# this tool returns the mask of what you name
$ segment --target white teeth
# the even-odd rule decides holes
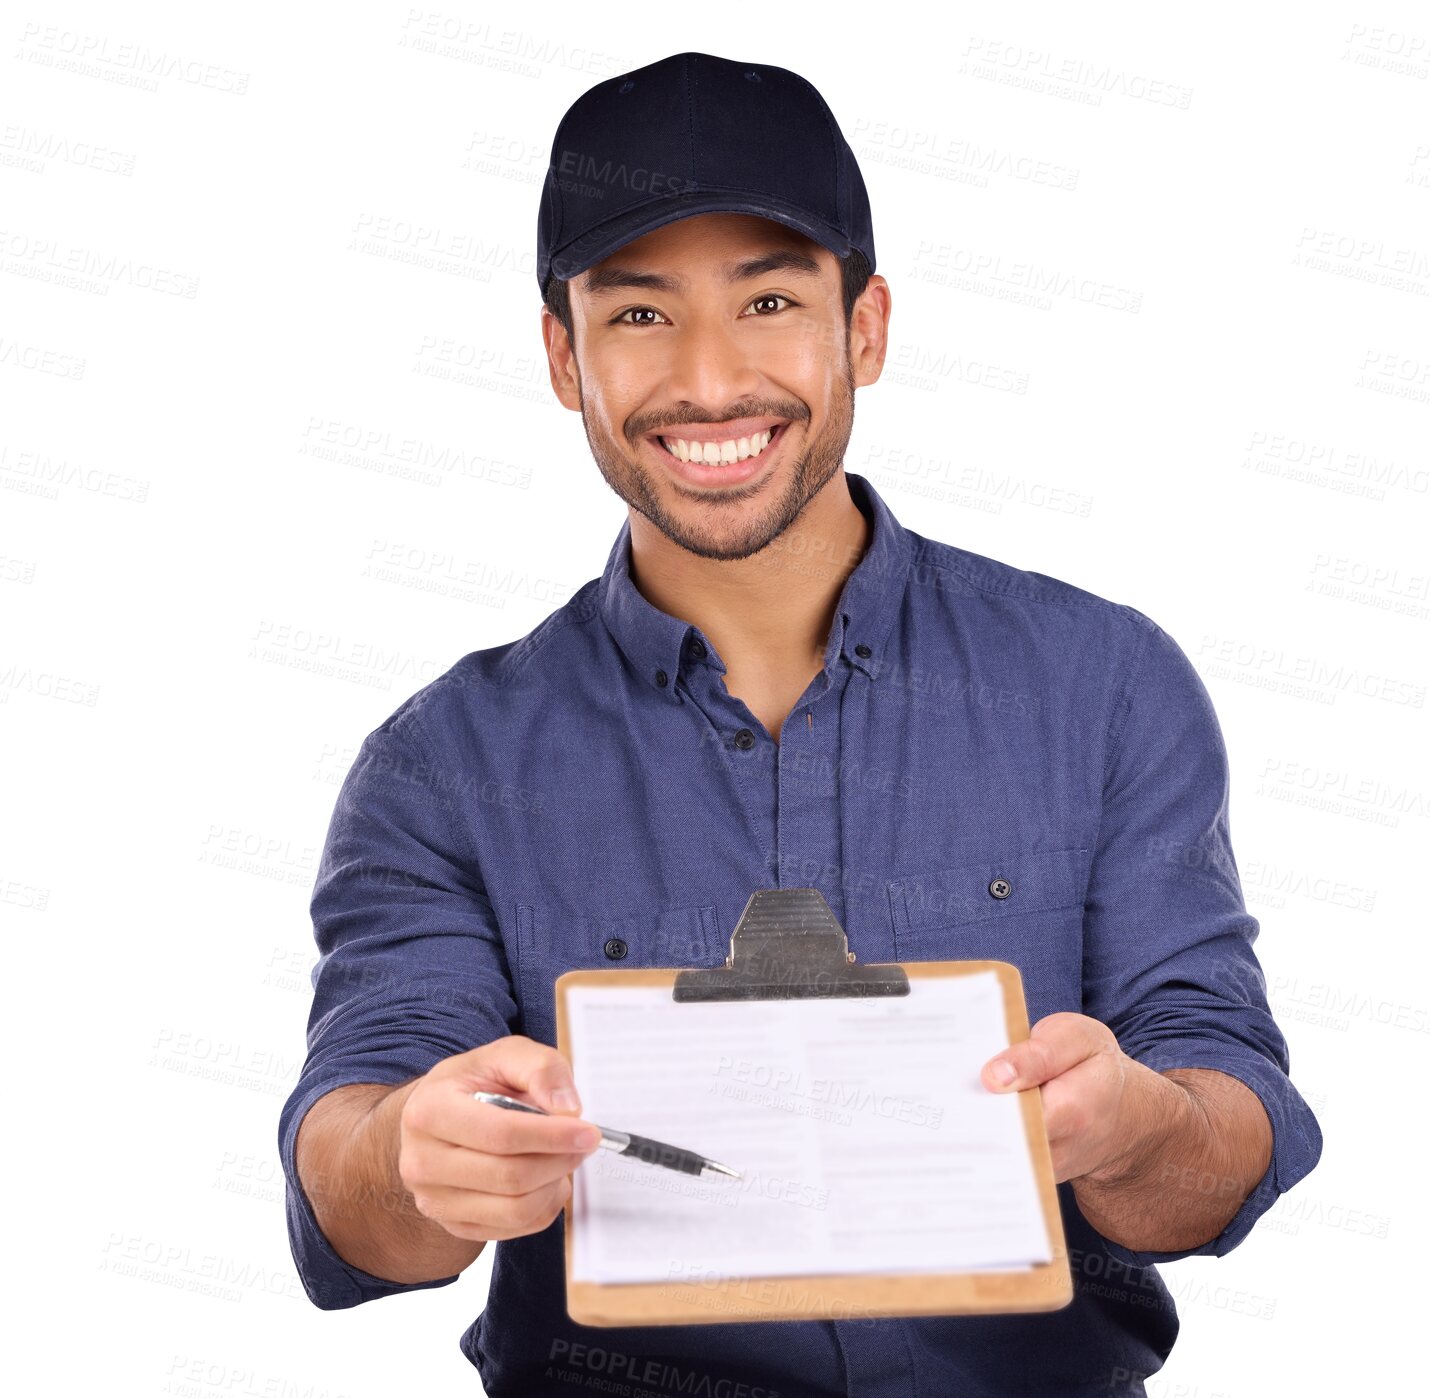
[[[769,443],[774,433],[772,429],[751,436],[725,440],[721,442],[700,442],[668,437],[661,439],[667,449],[681,460],[707,464],[732,464],[760,454]]]

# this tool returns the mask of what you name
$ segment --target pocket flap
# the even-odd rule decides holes
[[[890,904],[896,933],[918,931],[1077,905],[1084,899],[1089,850],[1081,848],[1053,850],[1025,850],[953,866],[939,867],[889,883]]]
[[[560,975],[569,970],[656,968],[718,965],[725,961],[726,947],[720,933],[715,904],[706,904],[654,910],[637,915],[564,910],[551,906],[520,902],[516,908],[518,977],[527,1036],[554,1044],[554,982]]]

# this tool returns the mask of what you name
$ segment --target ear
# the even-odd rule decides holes
[[[881,274],[871,274],[867,284],[855,302],[851,314],[849,347],[851,371],[856,387],[872,384],[880,377],[887,352],[891,299],[888,283]]]
[[[579,372],[572,344],[563,325],[543,302],[541,309],[542,334],[547,356],[550,381],[556,396],[562,405],[573,411],[580,411],[581,403]]]

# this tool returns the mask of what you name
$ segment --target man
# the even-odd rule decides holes
[[[1153,1262],[1227,1253],[1320,1156],[1319,1125],[1291,1082],[1286,1044],[1270,1013],[1229,839],[1226,749],[1206,690],[1176,642],[1138,610],[906,530],[867,480],[843,469],[856,389],[876,382],[886,355],[891,291],[875,264],[868,200],[853,156],[818,93],[790,71],[689,52],[605,82],[580,97],[558,128],[538,226],[543,330],[555,394],[581,417],[599,469],[630,510],[602,573],[522,640],[467,655],[369,734],[338,798],[311,907],[320,951],[307,1061],[279,1124],[293,1252],[312,1301],[329,1309],[452,1281],[496,1240],[488,1305],[461,1343],[492,1394],[566,1393],[588,1382],[669,1394],[1138,1394],[1171,1350],[1179,1320]],[[594,1147],[566,1061],[554,1050],[553,980],[572,967],[718,965],[751,891],[819,887],[863,962],[996,957],[1021,967],[1033,1031],[984,1067],[987,1091],[1041,1090],[1077,1293],[1064,1309],[1041,1314],[601,1329],[573,1325],[564,1309],[564,1207],[573,1173]],[[470,1100],[478,1087],[516,1093],[555,1113],[525,1117]]]

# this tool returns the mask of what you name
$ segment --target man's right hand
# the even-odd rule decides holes
[[[407,1088],[400,1116],[398,1170],[419,1211],[455,1237],[468,1241],[502,1240],[540,1232],[554,1221],[572,1192],[569,1176],[600,1144],[598,1128],[579,1119],[580,1105],[568,1061],[557,1050],[521,1035],[511,1035],[440,1062]],[[473,1100],[475,1091],[498,1092],[525,1100],[553,1115],[544,1117]]]

